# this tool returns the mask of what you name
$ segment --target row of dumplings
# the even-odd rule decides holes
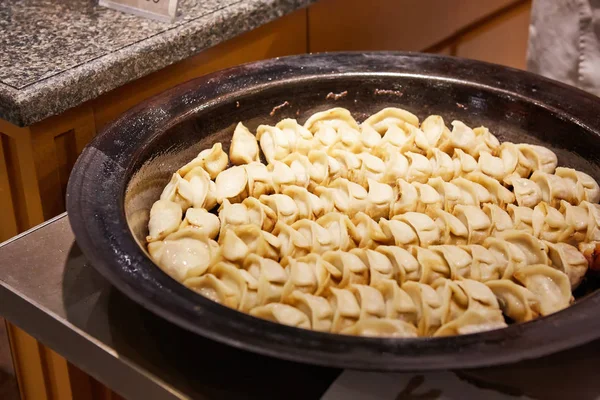
[[[174,174],[174,179],[167,185],[160,200],[153,205],[151,212],[148,241],[160,240],[178,228],[183,216],[183,211],[191,207],[197,209],[210,209],[220,202],[223,213],[222,219],[237,212],[230,204],[246,204],[246,209],[257,210],[262,217],[261,225],[264,229],[265,221],[274,220],[290,223],[303,218],[314,219],[329,212],[336,211],[352,214],[364,212],[373,219],[390,218],[408,212],[421,212],[434,215],[440,211],[453,212],[456,206],[475,206],[482,209],[487,204],[494,204],[503,209],[514,210],[515,198],[518,206],[533,209],[539,205],[566,208],[566,204],[575,205],[597,203],[600,191],[595,181],[584,174],[568,168],[556,168],[556,175],[535,171],[530,179],[520,178],[515,180],[514,194],[495,180],[479,173],[474,173],[446,182],[438,178],[430,178],[427,183],[409,182],[399,179],[395,187],[369,178],[367,189],[345,178],[337,178],[325,186],[315,186],[312,192],[302,186],[289,182],[278,187],[275,194],[250,195],[249,191],[218,199],[215,195],[216,186],[203,167],[195,167],[182,178],[179,174]],[[237,184],[233,177],[222,181],[230,187]],[[262,182],[262,192],[269,193],[269,184]],[[253,181],[252,188],[258,184]]]
[[[424,120],[419,128],[419,118],[404,110],[396,108],[386,108],[368,118],[359,126],[347,109],[335,108],[314,114],[302,126],[292,119],[286,119],[273,126],[262,125],[258,127],[256,137],[268,163],[285,160],[294,155],[306,155],[316,149],[324,151],[348,169],[364,161],[379,170],[384,162],[391,173],[389,183],[412,174],[407,171],[409,162],[418,165],[412,169],[422,169],[431,174],[449,179],[477,170],[506,183],[510,183],[512,177],[526,177],[535,170],[552,173],[557,163],[556,155],[544,147],[526,144],[500,143],[496,137],[483,127],[472,129],[459,121],[452,121],[453,131],[448,130],[441,116],[431,116]],[[249,150],[245,147],[251,144],[254,137],[243,125],[238,125],[232,141],[232,149],[236,155],[247,151],[255,157],[235,157],[241,164],[257,160],[258,149]],[[380,157],[379,161],[370,159],[369,155]],[[427,158],[431,159],[432,163],[427,163]]]
[[[212,264],[205,275],[184,279],[185,285],[211,299],[232,308],[284,324],[325,331],[359,334],[369,326],[376,331],[371,334],[413,335],[418,332],[420,336],[466,333],[468,329],[483,330],[504,326],[503,313],[512,319],[521,322],[552,313],[567,307],[572,300],[570,279],[565,273],[545,264],[528,264],[522,260],[518,269],[508,278],[501,279],[497,275],[485,280],[475,274],[448,278],[451,274],[438,271],[447,263],[436,266],[435,257],[446,257],[465,265],[464,260],[458,261],[454,253],[470,249],[473,255],[483,251],[472,246],[440,246],[436,249],[411,249],[416,255],[394,246],[382,246],[374,250],[357,248],[350,252],[330,251],[322,255],[310,254],[296,259],[288,258],[284,266],[276,261],[253,254],[245,258],[240,266],[225,260]],[[473,290],[473,299],[467,300],[461,290],[454,294],[461,296],[464,312],[473,300],[483,301],[489,308],[484,315],[476,315],[475,322],[470,317],[438,332],[439,327],[457,319],[461,312],[449,319],[436,316],[434,310],[441,311],[440,307],[451,307],[444,292],[452,284],[453,293],[457,288]],[[468,260],[494,268],[488,264],[495,257],[493,252],[486,257],[480,254]],[[362,326],[365,317],[381,320]],[[406,279],[402,282],[398,277],[403,274]],[[405,323],[409,323],[417,329],[407,327]],[[487,314],[492,311],[493,317]]]
[[[352,284],[346,289],[338,289],[332,288],[327,298],[299,291],[295,291],[285,298],[285,302],[274,302],[252,308],[248,312],[252,315],[275,322],[292,326],[320,331],[353,335],[397,337],[442,336],[477,332],[505,327],[506,325],[498,302],[490,286],[494,287],[494,282],[489,286],[470,280],[454,281],[446,280],[435,289],[430,286],[410,281],[401,288],[394,280],[381,280],[374,287],[361,284]],[[236,300],[251,296],[248,292],[238,292],[234,284],[226,285],[225,281],[233,283],[232,280],[217,280],[210,284],[206,283],[213,278],[195,278],[185,282],[190,288],[217,299],[221,296],[228,296],[229,301],[234,304]],[[528,303],[530,313],[535,313],[536,302]],[[220,265],[217,270],[223,270]]]
[[[569,304],[570,290],[580,283],[587,269],[587,260],[576,248],[566,243],[553,243],[541,240],[523,231],[507,230],[494,237],[488,237],[479,244],[417,246],[413,244],[403,247],[392,245],[371,243],[371,247],[358,247],[345,230],[350,226],[348,217],[327,215],[320,224],[311,220],[305,228],[278,224],[273,234],[260,230],[255,224],[228,226],[216,242],[197,229],[186,227],[170,235],[165,240],[149,243],[149,252],[161,267],[179,281],[202,276],[221,260],[240,269],[248,269],[258,261],[265,282],[287,288],[284,292],[289,293],[298,290],[316,295],[324,294],[330,287],[343,288],[352,283],[368,283],[372,285],[380,279],[392,279],[401,284],[412,281],[435,286],[438,279],[471,279],[483,282],[494,280],[509,280],[526,266],[535,265],[549,266],[553,281],[566,278],[568,296],[557,306],[546,306],[545,310],[557,311]],[[317,226],[331,234],[320,237],[309,229]],[[543,284],[541,296],[551,285]],[[562,298],[550,292],[549,299]]]

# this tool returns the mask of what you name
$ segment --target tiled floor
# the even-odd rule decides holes
[[[19,400],[19,395],[17,383],[13,368],[9,344],[5,326],[4,319],[0,318],[0,399],[5,400]]]

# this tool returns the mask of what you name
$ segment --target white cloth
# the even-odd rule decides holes
[[[600,0],[534,0],[529,34],[528,65],[529,70],[580,88],[600,96]]]

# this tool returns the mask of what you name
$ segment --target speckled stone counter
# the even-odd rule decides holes
[[[23,0],[18,2],[0,1],[0,117],[18,126],[27,126],[73,107],[143,76],[189,57],[207,48],[264,24],[311,3],[316,0],[179,0],[179,18],[172,24],[150,20],[101,7],[93,0]]]

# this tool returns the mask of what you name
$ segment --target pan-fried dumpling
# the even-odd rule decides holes
[[[220,172],[215,181],[216,186],[215,190],[217,201],[220,205],[225,199],[235,203],[241,202],[248,194],[247,188],[248,178],[246,170],[243,166],[235,166]]]
[[[359,170],[351,170],[348,175],[348,179],[366,188],[367,186],[367,180],[370,178],[382,182],[386,171],[386,165],[381,159],[367,152],[363,152],[358,155],[361,160],[361,166]]]
[[[385,236],[391,238],[397,247],[398,246],[419,245],[419,239],[414,229],[408,223],[394,219],[388,220],[381,218],[379,223]]]
[[[148,225],[149,233],[146,239],[148,243],[164,239],[168,235],[176,231],[180,227],[182,216],[182,210],[180,205],[170,200],[158,200],[153,205],[150,211],[150,216]]]
[[[246,271],[231,263],[220,261],[209,268],[209,273],[215,277],[221,282],[233,290],[236,294],[235,300],[237,305],[234,307],[241,311],[247,312],[252,308],[258,305],[257,294],[258,284],[257,280]],[[187,286],[190,280],[196,278],[191,278],[183,283]]]
[[[515,178],[512,180],[513,190],[515,195],[516,201],[519,206],[531,208],[535,207],[537,204],[543,200],[542,195],[541,189],[536,183],[529,179],[525,178]]]
[[[316,296],[298,291],[294,291],[287,299],[288,304],[299,310],[309,318],[313,330],[329,332],[332,324],[333,312],[331,305],[324,297]]]
[[[431,115],[424,120],[421,124],[421,128],[429,145],[432,150],[436,148],[442,140],[446,140],[450,134],[449,129],[445,125],[444,121],[442,117],[437,115]]]
[[[368,179],[368,195],[366,201],[366,206],[365,213],[375,220],[379,220],[380,218],[389,216],[390,206],[394,200],[394,191],[392,187],[384,183],[380,183],[372,179]]]
[[[327,186],[317,186],[314,191],[316,195],[320,196],[324,211],[329,212],[335,210],[352,214],[365,209],[368,196],[368,191],[360,185],[343,178],[337,178]]]
[[[480,208],[475,206],[457,205],[454,209],[454,214],[467,229],[468,231],[468,235],[467,242],[471,244],[480,244],[485,240],[491,227],[491,222],[487,215]]]
[[[324,208],[323,202],[321,200],[318,196],[310,192],[306,188],[295,186],[291,186],[283,189],[282,194],[288,196],[293,199],[297,206],[298,210],[298,219],[315,219],[319,217],[323,214]]]
[[[286,164],[284,162],[275,160],[268,165],[268,170],[271,176],[271,180],[275,193],[281,193],[283,189],[288,186],[296,184],[296,176],[293,170]]]
[[[534,182],[539,187],[542,200],[555,207],[559,205],[561,200],[568,199],[570,195],[568,186],[565,180],[555,175],[542,172],[538,170],[532,174],[530,180]]]
[[[382,294],[384,298],[386,310],[385,317],[389,319],[400,320],[407,322],[411,324],[416,324],[417,320],[416,309],[414,303],[408,294],[404,290],[403,291],[395,280],[387,279],[382,279],[371,285]]]
[[[378,290],[370,286],[358,284],[352,284],[349,289],[355,296],[360,306],[359,322],[361,320],[373,318],[381,318],[385,317],[386,309],[384,298]]]
[[[332,265],[324,260],[318,254],[309,254],[296,259],[290,258],[287,259],[288,264],[286,267],[288,278],[284,285],[282,296],[284,300],[296,290],[306,293],[317,295],[321,295],[330,289],[332,281],[332,277],[339,280],[343,274]]]
[[[226,284],[210,273],[199,277],[193,277],[185,280],[184,285],[189,288],[215,302],[231,308],[237,309],[239,301],[240,293],[230,286]]]
[[[418,153],[406,152],[405,154],[408,159],[409,164],[406,176],[406,180],[409,182],[415,182],[426,183],[432,174],[432,166],[429,161],[426,157]]]
[[[354,294],[349,289],[341,289],[331,288],[331,294],[328,299],[334,312],[333,311],[333,316],[331,330],[332,333],[338,333],[344,329],[353,325],[358,321],[361,313],[361,308]]]
[[[487,190],[491,197],[491,202],[498,205],[502,207],[506,204],[514,203],[515,199],[515,195],[511,191],[505,187],[497,180],[483,174],[479,172],[472,172],[465,177],[470,180],[481,185]]]
[[[449,335],[473,333],[506,327],[506,324],[496,298],[491,290],[485,285],[479,282],[468,279],[460,281],[446,281],[443,297],[443,310],[445,310],[442,318],[443,324],[436,332],[433,336],[444,336]]]
[[[229,153],[229,157],[232,163],[236,165],[248,164],[249,163],[259,161],[259,150],[256,137],[239,121],[234,131],[231,141]]]
[[[303,127],[314,134],[317,131],[322,127],[329,125],[338,126],[342,124],[346,125],[356,130],[359,130],[359,125],[348,110],[343,108],[337,107],[339,108],[334,108],[313,114],[312,116],[308,118]]]
[[[319,254],[329,250],[337,250],[334,246],[335,244],[328,230],[316,222],[309,220],[299,220],[291,226],[294,229],[306,239],[310,246],[310,251]]]
[[[216,197],[215,195],[216,187],[215,183],[211,180],[209,174],[201,167],[195,167],[184,176],[184,181],[189,181],[190,183],[189,187],[191,190],[192,195],[191,202],[191,207],[200,208],[212,209],[216,204]],[[181,180],[180,184],[183,184]]]
[[[188,208],[192,206],[196,192],[192,187],[190,182],[184,179],[178,174],[174,173],[171,180],[165,187],[160,197],[160,200],[170,201],[178,204],[183,211],[187,210]],[[208,191],[208,183],[206,186],[206,191]]]
[[[224,235],[223,234],[225,230],[228,226],[236,226],[243,225],[251,223],[250,216],[247,206],[246,206],[251,200],[245,203],[237,203],[233,204],[226,199],[225,199],[219,208],[218,213],[218,217],[220,221],[220,235]]]
[[[175,279],[180,282],[190,277],[199,276],[205,273],[213,261],[217,259],[220,253],[218,244],[212,240],[202,231],[188,227],[177,231],[168,235],[163,241],[157,241],[149,243],[148,250],[153,260],[162,270]]]
[[[322,254],[323,261],[328,263],[340,272],[332,275],[332,285],[338,288],[345,288],[354,283],[360,284],[364,284],[368,283],[368,268],[361,259],[361,258],[351,252],[339,251],[329,251]]]
[[[572,238],[575,243],[580,243],[588,240],[587,238],[589,218],[589,212],[586,201],[577,206],[572,205],[568,202],[563,200],[560,205],[559,212],[564,218],[565,225],[567,226],[572,235]]]
[[[430,178],[427,184],[436,190],[441,197],[444,211],[452,212],[456,204],[463,204],[463,195],[461,189],[452,183],[442,181],[441,178]]]
[[[260,196],[259,201],[264,204],[272,210],[276,216],[277,220],[290,225],[299,219],[299,211],[296,202],[289,196],[282,194],[273,194],[271,195],[264,195]]]
[[[265,165],[260,162],[251,162],[251,163],[243,165],[247,175],[247,185],[248,195],[257,198],[264,194],[271,194],[274,190],[271,173],[266,165]]]
[[[450,271],[450,278],[454,280],[461,278],[468,278],[470,274],[473,260],[469,252],[460,246],[452,245],[438,245],[436,246],[430,246],[429,250],[436,252],[442,256]]]
[[[473,310],[468,310],[456,319],[440,327],[433,335],[435,337],[455,335],[470,334],[504,328],[507,326],[503,319],[501,319],[502,315],[499,309],[495,319],[490,320],[489,315],[480,313]]]
[[[247,197],[240,205],[245,207],[245,214],[240,213],[237,219],[240,222],[235,224],[236,225],[247,223],[256,225],[262,230],[269,232],[271,232],[277,222],[277,215],[271,208],[264,204],[254,197]],[[236,207],[239,205],[234,203],[231,207]],[[222,222],[221,212],[219,212],[219,217]],[[225,201],[221,207],[223,208]],[[231,217],[235,218],[235,216]]]
[[[272,232],[273,235],[277,237],[280,245],[279,250],[279,255],[281,260],[285,260],[288,257],[293,257],[295,258],[303,256],[307,254],[311,251],[311,243],[310,239],[290,226],[282,222],[277,222]]]
[[[340,249],[343,250],[348,250],[355,247],[355,241],[359,241],[358,233],[355,226],[347,215],[340,213],[332,212],[321,217],[315,222],[326,229],[331,240],[331,245],[334,250]]]
[[[416,182],[412,182],[412,186],[416,187],[418,199],[418,205],[416,211],[419,212],[425,213],[433,217],[435,216],[437,210],[441,209],[443,206],[442,198],[438,192],[434,188],[428,184],[424,184]]]
[[[484,282],[491,279],[510,279],[514,272],[526,264],[527,256],[520,247],[508,241],[495,237],[490,237],[485,240],[483,245],[496,261],[496,268],[492,270],[493,274],[488,274],[486,279],[472,278],[479,281]]]
[[[220,227],[220,221],[218,216],[207,211],[205,209],[189,208],[186,212],[185,216],[179,228],[192,227],[201,230],[206,233],[209,238],[215,239],[219,233]]]
[[[250,310],[250,315],[278,323],[300,328],[311,329],[310,321],[308,317],[298,309],[288,305],[279,303],[272,303],[257,307]]]
[[[441,238],[439,243],[448,244],[467,244],[469,239],[469,231],[461,220],[449,213],[441,209],[436,209],[435,214],[436,217],[435,221],[439,228]]]
[[[445,181],[449,181],[455,177],[455,166],[454,162],[450,156],[446,153],[437,148],[431,148],[432,155],[434,156],[429,159],[432,171],[431,176],[434,177],[438,177]]]
[[[395,279],[397,273],[394,269],[394,265],[390,259],[386,255],[371,249],[367,249],[355,248],[350,251],[350,253],[355,255],[360,258],[364,265],[366,265],[369,270],[369,284],[372,286],[381,279]]]
[[[509,260],[498,259],[494,250],[495,249],[484,242],[485,246],[479,245],[471,245],[461,246],[461,248],[469,254],[472,260],[471,268],[468,278],[481,282],[485,282],[490,280],[499,279],[504,275],[503,271],[510,267]],[[502,242],[505,246],[509,246],[507,242]],[[489,238],[485,241],[493,240],[496,238]]]
[[[211,149],[206,149],[200,152],[197,157],[177,171],[180,176],[184,177],[193,169],[199,167],[203,168],[210,176],[210,179],[215,179],[219,173],[225,169],[228,163],[227,154],[223,151],[221,143],[215,143]]]
[[[532,222],[533,234],[535,237],[555,243],[560,242],[567,241],[574,231],[574,227],[567,225],[565,218],[558,209],[551,207],[547,202],[540,202],[534,209],[532,215]]]
[[[363,248],[374,248],[381,244],[389,244],[391,238],[385,234],[381,226],[366,214],[362,212],[358,212],[352,217],[352,222],[356,228],[356,235],[358,239],[358,247]]]
[[[563,272],[568,276],[571,285],[571,289],[574,290],[582,281],[588,269],[588,262],[582,253],[575,247],[566,243],[555,243],[545,242],[545,244],[548,248],[548,255],[553,266]]]
[[[250,254],[243,262],[243,267],[250,275],[256,279],[257,291],[257,296],[256,300],[258,304],[262,305],[274,302],[279,302],[282,298],[284,291],[284,286],[288,278],[288,274],[278,262],[270,259],[258,256],[254,254]]]
[[[225,236],[238,237],[247,247],[248,254],[255,254],[264,257],[276,260],[279,258],[278,250],[281,244],[276,236],[268,232],[263,231],[255,225],[249,224],[244,225],[231,226],[226,229]],[[219,244],[223,240],[219,237]]]
[[[418,323],[417,327],[419,336],[431,336],[441,325],[442,300],[437,292],[431,286],[416,282],[408,281],[403,284],[402,288],[412,299],[417,311],[417,317]]]
[[[526,322],[538,317],[539,313],[539,305],[536,295],[526,288],[508,279],[486,281],[485,283],[492,291],[497,298],[500,306],[504,314],[516,322]]]
[[[424,214],[413,212],[408,212],[401,215],[395,216],[392,220],[403,222],[407,224],[412,228],[418,239],[419,245],[423,247],[426,247],[430,245],[439,243],[440,237],[440,230],[438,226],[431,217]],[[392,236],[396,239],[395,235]]]
[[[519,163],[535,173],[535,171],[539,171],[543,173],[553,174],[558,162],[556,154],[549,149],[541,146],[529,144],[517,144],[516,146],[520,153]]]
[[[340,176],[347,177],[351,170],[359,170],[362,162],[358,155],[350,151],[345,149],[335,148],[331,148],[327,150],[327,155],[335,159],[340,166],[341,170]]]
[[[412,338],[417,336],[417,330],[413,325],[401,320],[391,319],[387,319],[371,319],[361,320],[354,324],[340,331],[339,334],[376,337]]]
[[[600,241],[600,205],[586,201],[580,203],[581,207],[587,208],[588,212],[587,225],[587,230],[585,240],[589,242]]]
[[[593,203],[598,203],[600,200],[600,188],[593,178],[583,172],[572,169],[571,168],[557,167],[555,171],[555,175],[563,178],[570,194],[569,202],[573,204],[578,204],[583,201],[587,201]]]
[[[499,233],[509,229],[513,229],[513,222],[509,214],[503,209],[497,205],[491,203],[487,203],[482,206],[483,213],[484,211],[489,218],[491,224],[489,233],[492,237]]]
[[[421,265],[414,255],[404,248],[397,246],[378,246],[376,251],[386,256],[391,262],[393,266],[393,270],[396,274],[395,278],[401,285],[408,280],[415,281],[419,281],[422,273]]]
[[[478,170],[478,164],[474,157],[466,153],[462,150],[457,148],[458,149],[454,149],[453,156],[454,168],[456,177],[462,176]]]
[[[312,169],[312,165],[307,156],[299,153],[292,153],[285,157],[281,162],[288,166],[290,170],[285,169],[285,174],[286,178],[283,182],[284,185],[287,185],[289,181],[294,181],[294,187],[306,188],[311,184],[310,173]],[[290,187],[281,185],[277,188],[279,192],[283,188]],[[274,162],[274,169],[277,162]],[[279,170],[283,167],[279,165]],[[291,178],[292,174],[295,178]]]
[[[533,209],[528,207],[518,206],[511,204],[507,205],[507,211],[511,218],[513,222],[513,229],[527,232],[533,234]]]
[[[435,287],[440,283],[451,276],[451,270],[444,257],[440,253],[427,248],[414,246],[414,247],[409,248],[419,263],[421,274],[419,282],[425,284]]]
[[[395,200],[391,206],[390,211],[390,217],[408,212],[412,212],[416,211],[419,204],[419,197],[418,192],[415,186],[402,179],[398,179],[395,188]]]
[[[261,125],[257,127],[256,137],[260,144],[260,147],[268,163],[270,164],[277,160],[281,160],[293,151],[292,150],[288,139],[282,130],[276,127],[265,125]]]
[[[198,292],[208,298],[219,303],[232,308],[237,309],[244,298],[247,290],[247,286],[246,281],[236,266],[226,262],[221,261],[210,267],[209,273],[200,277],[193,277],[185,280],[183,284],[187,287]]]
[[[482,173],[491,178],[497,181],[502,180],[507,174],[503,160],[499,157],[492,155],[489,151],[484,151],[479,154],[478,164],[478,168]]]
[[[295,119],[288,119],[290,118],[282,120],[275,125],[279,128],[287,139],[290,149],[294,152],[302,154],[307,154],[309,150],[313,147],[313,136],[311,132],[300,124],[299,125]]]
[[[508,230],[501,233],[498,237],[518,247],[525,257],[525,262],[527,265],[538,264],[543,264],[548,265],[549,261],[547,253],[547,248],[544,243],[532,235],[525,232],[514,230]]]
[[[571,287],[569,279],[565,273],[546,265],[527,265],[516,271],[514,275],[515,279],[536,295],[539,302],[540,314],[543,316],[559,311],[567,307],[572,300]]]
[[[418,117],[404,109],[389,107],[390,108],[385,108],[366,119],[362,124],[363,129],[367,126],[371,127],[383,137],[391,128],[405,129],[406,123],[418,128],[419,124]]]
[[[464,205],[473,205],[479,207],[483,203],[491,202],[492,197],[489,191],[483,186],[473,181],[460,177],[455,179],[450,182],[460,189],[461,193],[461,198],[458,203]]]

